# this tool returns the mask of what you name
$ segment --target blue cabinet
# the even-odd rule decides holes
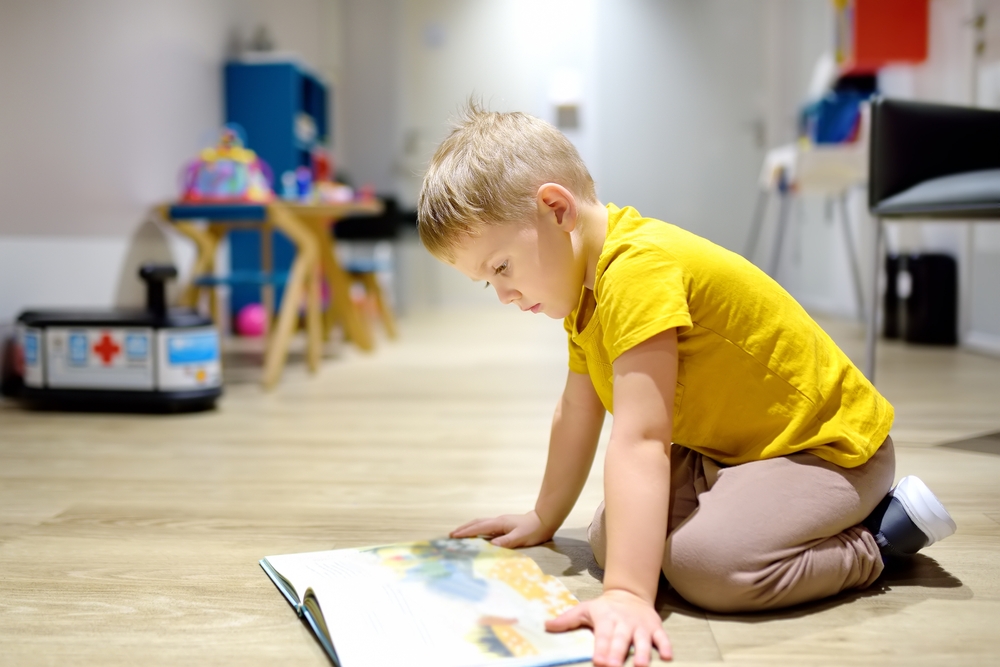
[[[309,166],[313,147],[327,142],[328,93],[325,84],[295,62],[230,62],[225,65],[224,76],[225,104],[225,121],[239,124],[245,130],[247,147],[255,151],[272,169],[275,190],[280,191],[280,174],[301,166]],[[230,259],[232,272],[246,272],[261,271],[259,231],[241,230],[230,234]],[[235,284],[231,289],[230,306],[233,317],[244,305],[261,302],[260,286]],[[282,235],[275,233],[273,241],[273,266],[276,273],[290,269],[295,247]]]

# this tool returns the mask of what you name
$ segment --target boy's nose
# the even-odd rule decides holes
[[[517,300],[521,295],[517,290],[508,288],[502,288],[496,285],[496,290],[498,297],[502,304],[507,305]]]

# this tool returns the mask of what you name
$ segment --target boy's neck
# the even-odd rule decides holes
[[[579,216],[582,222],[581,229],[582,255],[586,264],[584,286],[588,289],[593,290],[595,281],[597,264],[602,251],[607,232],[608,218],[608,212],[605,206],[599,202],[592,204],[583,204],[579,210]]]

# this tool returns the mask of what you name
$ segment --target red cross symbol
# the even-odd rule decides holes
[[[104,365],[110,365],[114,357],[121,351],[121,347],[117,345],[108,333],[104,333],[98,343],[94,345],[93,350],[96,355],[101,358]]]

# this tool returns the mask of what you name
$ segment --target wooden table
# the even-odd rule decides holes
[[[318,245],[320,266],[328,287],[329,303],[324,319],[324,338],[335,324],[341,324],[348,339],[364,351],[371,351],[375,345],[368,322],[350,297],[350,280],[337,259],[334,237],[330,234],[330,226],[346,216],[375,215],[382,213],[384,206],[380,200],[372,199],[340,204],[310,204],[286,203],[284,207],[306,226]]]
[[[317,372],[320,362],[323,341],[334,324],[341,323],[348,339],[365,351],[373,350],[373,340],[367,323],[350,298],[348,277],[337,260],[330,225],[346,216],[379,214],[383,208],[381,202],[373,200],[335,204],[307,204],[283,202],[240,205],[163,205],[159,210],[165,219],[196,244],[198,251],[193,271],[194,278],[182,296],[183,306],[196,307],[201,287],[195,282],[199,276],[214,276],[217,246],[230,230],[251,226],[260,230],[262,242],[262,274],[270,279],[262,284],[262,300],[270,322],[275,303],[270,248],[271,230],[278,230],[295,244],[296,252],[273,330],[268,326],[262,384],[268,390],[275,386],[283,370],[300,309],[305,308],[307,339],[307,364],[310,372]],[[320,283],[321,271],[329,286],[329,306],[324,317],[322,309]],[[213,319],[219,321],[217,296],[214,289],[209,289],[209,305]]]

